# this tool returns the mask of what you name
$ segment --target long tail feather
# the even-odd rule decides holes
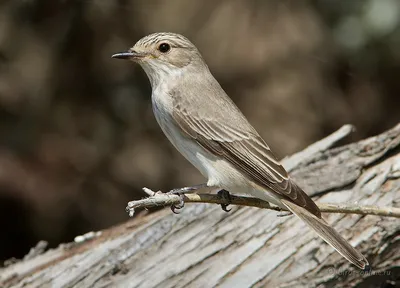
[[[307,210],[286,199],[281,199],[282,202],[288,209],[290,211],[302,220],[311,228],[325,241],[350,262],[352,263],[361,269],[366,270],[371,269],[367,260],[361,253],[356,250],[335,230],[327,223],[321,218],[319,218],[311,213]]]

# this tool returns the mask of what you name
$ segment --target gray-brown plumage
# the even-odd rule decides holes
[[[153,110],[157,120],[171,143],[208,179],[207,185],[225,189],[233,193],[248,194],[286,208],[302,220],[322,238],[348,260],[359,268],[364,269],[368,268],[368,261],[331,227],[322,219],[320,211],[317,206],[301,188],[294,183],[264,141],[224,91],[212,75],[196,47],[183,36],[171,33],[155,33],[140,39],[128,52],[112,55],[116,58],[130,59],[138,63],[143,67],[151,82]]]
[[[286,171],[272,153],[269,147],[261,137],[249,123],[234,103],[227,97],[216,97],[202,102],[200,98],[192,97],[201,101],[195,101],[194,105],[185,104],[185,98],[177,89],[171,92],[174,107],[172,116],[175,121],[186,134],[197,142],[201,146],[215,155],[223,158],[245,174],[250,180],[263,187],[278,193],[283,197],[289,199],[298,205],[306,209],[318,217],[321,217],[321,213],[316,205],[303,190],[296,185],[289,177]],[[215,93],[219,87],[213,87],[212,82],[208,87],[212,87],[212,91],[204,91],[207,93]],[[202,93],[192,89],[189,93]],[[219,117],[207,117],[207,114],[214,115]],[[221,87],[220,92],[224,93]],[[196,86],[202,89],[200,85]]]

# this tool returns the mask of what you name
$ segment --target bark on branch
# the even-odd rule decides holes
[[[363,287],[378,287],[390,283],[394,287],[393,281],[400,278],[400,222],[397,218],[358,214],[327,213],[323,217],[367,257],[373,269],[370,273],[358,271],[295,217],[276,217],[277,213],[252,207],[233,206],[231,213],[225,213],[216,205],[200,203],[186,206],[178,216],[166,208],[154,213],[144,212],[123,224],[97,233],[91,233],[77,238],[75,243],[66,244],[41,254],[34,251],[25,259],[0,270],[0,287],[232,287],[353,287],[364,283]],[[359,142],[336,148],[330,148],[351,131],[352,126],[346,126],[332,135],[312,145],[301,152],[283,160],[283,164],[297,183],[329,212],[338,208],[348,210],[354,207],[392,207],[392,216],[397,215],[400,203],[400,124],[382,134]],[[187,201],[221,202],[215,195],[186,195]],[[163,204],[171,205],[179,200],[177,196],[156,195],[167,198]],[[246,199],[247,203],[266,205],[255,199]],[[233,199],[234,204],[241,204],[241,197]],[[321,203],[331,203],[334,207]]]

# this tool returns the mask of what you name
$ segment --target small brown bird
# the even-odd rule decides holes
[[[234,193],[251,195],[287,209],[301,219],[323,239],[349,261],[361,269],[369,269],[369,264],[365,257],[357,251],[327,223],[322,219],[320,210],[304,191],[291,180],[287,172],[275,157],[266,143],[224,91],[209,70],[197,48],[184,36],[172,33],[155,33],[141,39],[127,52],[115,54],[112,58],[128,59],[141,65],[151,82],[153,110],[156,118],[164,133],[176,148],[208,179],[206,186],[221,188]]]

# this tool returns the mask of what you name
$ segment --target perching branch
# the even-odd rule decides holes
[[[289,211],[276,206],[272,206],[267,202],[257,198],[237,196],[231,195],[230,204],[226,199],[214,194],[200,194],[192,193],[188,194],[183,194],[184,203],[197,203],[222,204],[227,204],[254,207],[278,211]],[[317,204],[322,213],[340,213],[349,214],[372,215],[400,218],[400,208],[392,207],[364,206],[356,205],[319,203]],[[178,205],[181,200],[178,195],[159,192],[155,192],[147,188],[142,188],[150,197],[143,199],[129,202],[126,209],[130,216],[133,216],[135,208],[148,208],[160,206],[167,206]]]
[[[326,150],[352,132],[355,128],[351,125],[343,125],[339,130],[311,145],[304,150],[283,160],[284,166],[288,171],[292,171],[294,167],[306,162],[319,152]],[[231,194],[231,202],[227,203],[226,199],[214,194],[199,194],[194,193],[190,194],[184,194],[183,199],[185,203],[192,203],[227,204],[255,207],[277,211],[288,211],[276,206],[272,206],[267,202],[257,198],[236,196]],[[331,204],[317,203],[322,213],[340,213],[349,214],[372,215],[400,218],[400,208],[392,207],[381,207],[368,205],[364,206],[353,204]],[[155,192],[147,188],[143,188],[143,191],[147,193],[150,197],[148,198],[129,202],[126,209],[130,216],[133,216],[135,208],[147,208],[159,206],[170,206],[179,204],[182,201],[178,195],[168,194],[160,192]],[[399,139],[395,133],[394,140],[390,141],[397,143]],[[393,145],[386,144],[386,149],[390,149]],[[392,130],[395,131],[400,127],[399,125]]]

